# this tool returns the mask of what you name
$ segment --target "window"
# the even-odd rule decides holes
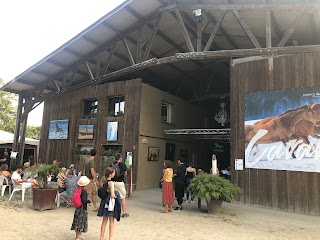
[[[171,123],[172,121],[172,105],[168,103],[162,102],[161,109],[161,120],[164,122]]]
[[[98,102],[95,98],[95,100],[85,100],[84,105],[84,112],[85,118],[96,118],[97,114],[97,110]]]
[[[124,113],[124,108],[125,104],[124,97],[112,97],[114,98],[109,98],[109,102],[108,113],[109,116],[122,116]]]

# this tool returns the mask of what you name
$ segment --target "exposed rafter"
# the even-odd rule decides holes
[[[295,17],[295,19],[288,30],[287,30],[285,34],[281,40],[278,45],[278,47],[282,47],[285,46],[285,45],[291,36],[295,29],[295,28],[297,25],[301,20],[305,14],[305,12],[302,13]]]
[[[176,9],[183,10],[189,10],[199,9],[211,11],[264,11],[268,10],[277,11],[307,11],[311,12],[315,11],[320,10],[320,4],[298,4],[294,3],[290,4],[274,3],[270,4],[260,3],[232,3],[228,4],[210,3],[197,4],[191,3],[181,3],[177,4],[177,3],[164,7],[159,10],[160,12],[165,11],[175,11]]]
[[[206,51],[210,50],[213,40],[217,32],[220,27],[223,20],[226,14],[226,12],[225,10],[218,20],[215,25],[211,33],[208,41],[204,49],[204,51]]]
[[[178,19],[179,24],[181,29],[187,45],[190,52],[194,52],[194,49],[188,33],[184,23],[181,15],[179,10],[177,9],[176,8],[175,12]]]
[[[234,9],[233,13],[240,24],[253,44],[256,48],[261,48],[261,46],[259,42],[256,38],[252,31],[246,22],[243,18],[239,11],[235,10]]]

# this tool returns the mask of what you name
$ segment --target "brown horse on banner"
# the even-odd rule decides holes
[[[308,138],[308,136],[312,135],[316,135],[320,134],[320,128],[316,125],[319,120],[320,122],[320,104],[318,103],[310,105],[310,109],[312,109],[315,113],[313,121],[307,120],[308,119],[303,119],[297,122],[294,128],[294,131],[292,135],[289,139],[290,140],[294,139],[298,140],[302,139],[304,143],[309,144],[310,144],[310,142]],[[267,123],[276,117],[268,117],[257,122],[253,125],[263,125]]]
[[[315,126],[317,121],[320,119],[318,115],[310,106],[306,105],[299,108],[289,110],[280,115],[275,117],[271,117],[258,122],[254,125],[245,125],[245,141],[248,142],[253,138],[260,129],[264,129],[268,131],[266,135],[262,136],[261,138],[257,140],[256,144],[260,144],[271,143],[282,141],[284,143],[288,142],[295,133],[296,129],[296,124],[303,120],[311,122]]]

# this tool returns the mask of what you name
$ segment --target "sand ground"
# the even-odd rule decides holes
[[[197,204],[184,203],[184,210],[166,214],[161,213],[161,192],[157,189],[148,189],[134,192],[133,198],[127,200],[127,206],[130,217],[122,219],[115,224],[116,240],[142,239],[153,240],[181,239],[186,240],[212,239],[265,240],[320,239],[320,217],[289,213],[249,206],[224,203],[221,215],[210,215],[197,209]],[[74,232],[70,230],[73,217],[74,207],[66,208],[63,204],[58,208],[41,212],[32,209],[32,197],[27,195],[25,203],[21,201],[21,196],[18,192],[13,201],[8,202],[8,194],[0,198],[0,214],[1,218],[0,229],[0,239],[21,240],[71,240],[75,238]],[[89,227],[88,232],[83,234],[83,240],[99,239],[101,220],[93,211],[93,207],[89,207]],[[206,208],[204,203],[202,209]]]

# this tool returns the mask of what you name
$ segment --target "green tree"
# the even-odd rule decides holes
[[[16,98],[16,95],[11,93],[0,91],[0,130],[2,130],[13,133],[14,132],[16,117],[16,113],[17,109],[13,106],[13,102]],[[1,88],[4,84],[3,80],[0,77],[0,86]]]
[[[27,126],[26,133],[26,137],[36,139],[40,139],[41,135],[41,126]]]

